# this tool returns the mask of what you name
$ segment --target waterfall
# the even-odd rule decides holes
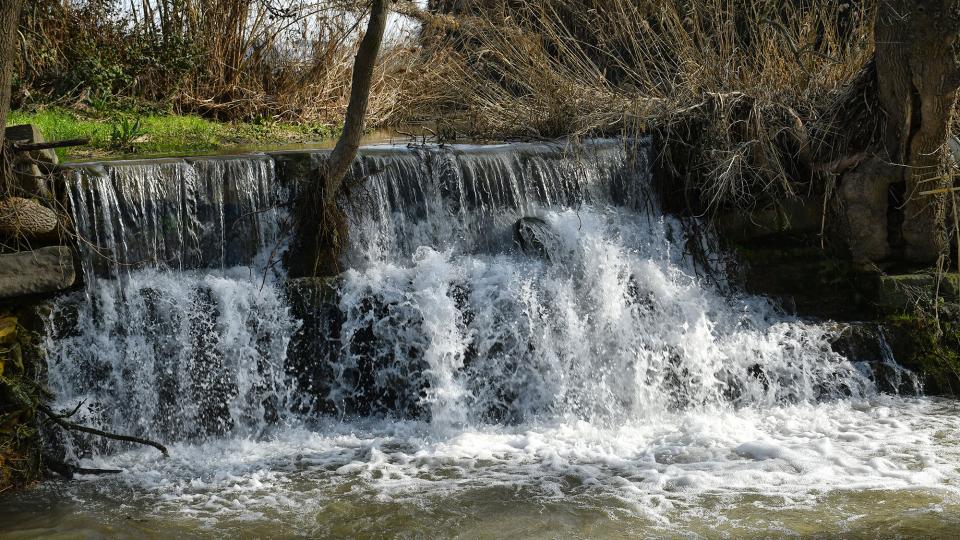
[[[84,272],[86,276],[121,277],[132,269],[150,267],[178,271],[199,268],[225,268],[250,263],[266,246],[274,246],[280,240],[284,217],[277,205],[285,201],[286,189],[277,184],[273,161],[267,156],[186,161],[178,159],[122,162],[89,165],[76,169],[67,185],[71,212],[80,241]]]
[[[84,270],[82,288],[56,300],[49,318],[48,381],[57,403],[77,423],[157,440],[169,446],[168,459],[152,448],[63,433],[64,459],[88,468],[123,471],[72,483],[41,484],[34,514],[45,524],[56,504],[66,509],[61,525],[115,534],[117,524],[136,536],[376,536],[399,522],[398,534],[430,536],[524,536],[518,524],[532,519],[552,535],[557,524],[571,536],[650,536],[807,534],[809,523],[828,523],[841,536],[884,503],[884,519],[910,524],[930,518],[954,531],[959,507],[957,403],[912,395],[917,380],[896,363],[879,327],[804,320],[784,314],[772,301],[740,291],[730,258],[700,220],[665,215],[652,189],[649,139],[560,144],[384,146],[361,149],[343,200],[351,230],[339,277],[328,279],[289,279],[284,272],[289,202],[326,157],[319,151],[76,165],[66,191]],[[17,507],[10,507],[0,520],[19,519]]]
[[[69,186],[70,208],[80,237],[85,289],[59,302],[51,319],[50,381],[64,409],[83,401],[82,418],[110,429],[173,440],[259,434],[279,423],[304,420],[305,411],[421,419],[441,430],[487,424],[520,424],[554,417],[612,426],[677,411],[774,406],[870,395],[876,391],[868,375],[831,348],[832,331],[786,317],[764,299],[740,294],[726,281],[722,258],[710,239],[679,219],[662,215],[650,190],[649,140],[593,142],[575,149],[553,144],[365,149],[353,173],[365,181],[343,202],[351,211],[351,241],[345,257],[348,269],[335,285],[333,314],[307,324],[292,314],[278,262],[289,223],[284,207],[296,178],[280,180],[274,156],[93,164],[78,168]]]
[[[71,409],[81,402],[80,419],[111,430],[168,440],[257,432],[285,415],[293,398],[285,367],[286,347],[297,324],[289,315],[274,268],[284,245],[287,215],[280,205],[288,199],[287,189],[277,182],[273,160],[263,155],[248,158],[107,163],[78,167],[67,186],[71,213],[76,226],[85,280],[84,289],[58,301],[51,317],[53,333],[48,344],[49,379],[60,404]]]
[[[558,146],[489,147],[448,150],[412,150],[398,157],[367,156],[363,163],[371,209],[354,217],[351,266],[340,288],[337,354],[329,355],[333,375],[328,398],[341,413],[399,413],[429,418],[437,427],[500,423],[521,423],[546,418],[573,418],[613,426],[678,410],[752,406],[764,407],[870,395],[876,390],[866,374],[830,348],[834,335],[825,328],[785,317],[764,299],[736,293],[726,284],[718,253],[708,238],[659,210],[650,190],[649,141],[627,144],[607,142],[588,146],[571,155]],[[539,229],[538,249],[525,249],[525,226]]]

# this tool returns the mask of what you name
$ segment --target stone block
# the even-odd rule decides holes
[[[0,255],[0,299],[55,292],[71,287],[76,280],[71,250],[65,246],[52,246],[34,250]]]
[[[877,304],[883,308],[896,311],[910,310],[919,301],[932,299],[935,294],[939,292],[940,297],[948,301],[956,301],[960,292],[960,274],[952,273],[943,275],[940,281],[938,291],[936,274],[916,274],[890,275],[880,276],[877,294]]]

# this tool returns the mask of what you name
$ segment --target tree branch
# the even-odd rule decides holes
[[[367,30],[362,39],[355,59],[352,77],[350,99],[345,119],[343,132],[330,155],[324,177],[324,202],[326,206],[334,204],[344,178],[357,154],[364,128],[364,119],[368,106],[373,74],[387,22],[388,0],[373,0]]]
[[[87,145],[91,142],[89,138],[79,138],[60,141],[37,143],[12,143],[12,148],[15,153],[19,153],[66,147],[81,146]]]
[[[114,440],[122,441],[151,446],[159,450],[165,456],[169,456],[169,452],[165,446],[159,443],[149,440],[132,436],[115,434],[81,425],[64,420],[62,416],[57,414],[44,404],[40,403],[36,407],[47,416],[52,421],[59,426],[69,431],[78,431]]]

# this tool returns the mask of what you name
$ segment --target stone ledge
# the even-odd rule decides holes
[[[52,246],[29,251],[0,255],[0,299],[5,299],[60,291],[71,287],[76,279],[71,250],[65,246]]]

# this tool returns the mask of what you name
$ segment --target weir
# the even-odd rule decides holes
[[[664,214],[652,189],[650,140],[593,141],[579,146],[556,144],[385,146],[361,149],[345,199],[350,233],[342,274],[332,279],[288,279],[289,202],[325,159],[324,152],[280,152],[243,156],[81,164],[68,180],[70,211],[80,237],[83,288],[57,299],[48,323],[48,380],[59,410],[74,411],[77,423],[161,441],[171,449],[167,459],[151,448],[63,434],[65,460],[122,473],[65,484],[49,482],[2,512],[46,517],[47,501],[96,509],[79,526],[96,532],[120,524],[145,536],[377,536],[394,518],[425,536],[507,536],[530,515],[575,532],[596,525],[596,536],[677,535],[729,526],[733,537],[828,523],[838,535],[875,510],[878,496],[893,506],[888,515],[916,522],[916,504],[928,504],[934,523],[950,528],[959,505],[956,403],[916,395],[912,375],[898,366],[881,332],[863,331],[850,341],[841,325],[791,317],[766,298],[741,292],[730,256],[701,221]]]
[[[662,214],[650,189],[649,141],[597,141],[577,149],[548,144],[368,148],[357,162],[353,176],[364,179],[345,204],[353,209],[346,273],[329,286],[328,305],[312,305],[295,317],[282,265],[290,221],[285,208],[308,170],[290,163],[314,164],[324,156],[312,153],[89,164],[78,167],[69,185],[70,208],[80,239],[85,289],[59,302],[51,320],[50,381],[62,406],[84,402],[81,419],[104,428],[171,440],[261,434],[279,422],[302,421],[305,414],[378,415],[424,419],[440,427],[567,418],[614,424],[688,408],[760,407],[864,396],[877,392],[869,371],[831,350],[831,331],[784,316],[764,299],[740,294],[728,285],[717,246],[682,221]],[[529,219],[542,229],[533,250],[517,224]]]

